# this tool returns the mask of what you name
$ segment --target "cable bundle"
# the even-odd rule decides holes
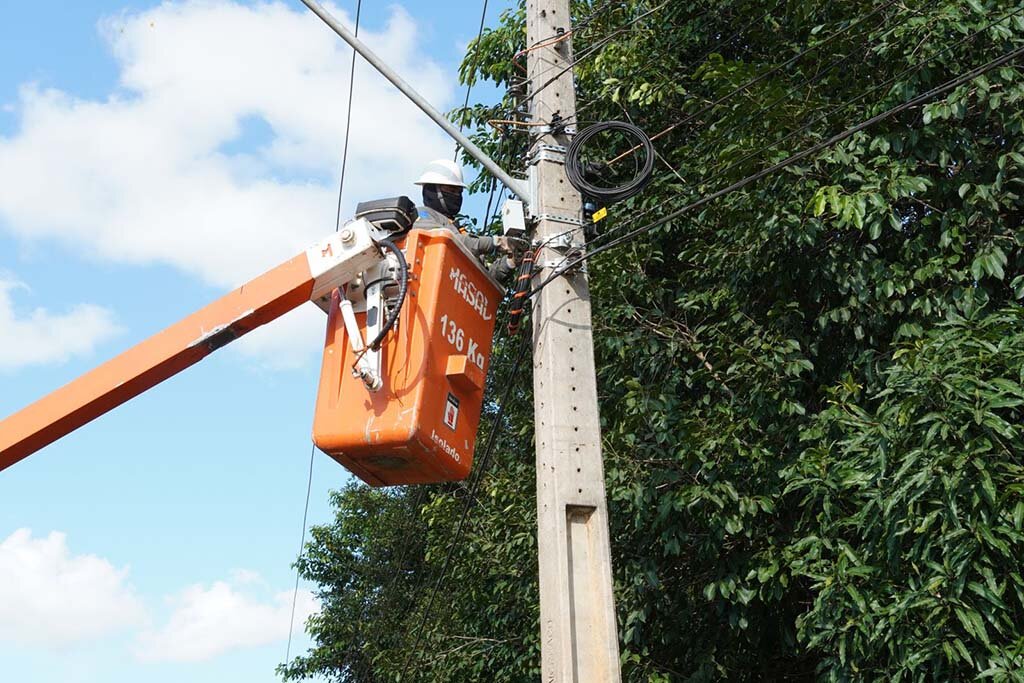
[[[629,123],[617,121],[609,121],[592,125],[581,131],[576,135],[568,149],[565,162],[566,174],[570,183],[585,196],[602,201],[606,206],[624,200],[637,194],[649,183],[652,177],[655,154],[651,139],[639,128]],[[632,180],[616,187],[605,187],[589,182],[586,177],[592,172],[591,166],[582,164],[582,151],[587,142],[596,135],[608,131],[617,131],[623,133],[626,137],[635,139],[636,143],[631,150],[642,149],[644,153],[644,163]],[[607,168],[609,163],[600,165]]]
[[[515,289],[509,311],[508,332],[511,337],[518,333],[524,312],[527,297],[530,292],[530,282],[533,276],[534,261],[538,252],[531,249],[524,254],[517,276]]]

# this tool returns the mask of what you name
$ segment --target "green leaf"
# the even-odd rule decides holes
[[[1024,298],[1024,275],[1015,277],[1011,283],[1011,287],[1013,291],[1015,299],[1019,299]]]
[[[813,200],[813,215],[816,217],[820,216],[824,213],[826,206],[826,200],[824,192],[820,191],[816,194]]]

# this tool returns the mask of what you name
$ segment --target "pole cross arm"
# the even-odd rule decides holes
[[[0,422],[0,471],[8,467],[196,363],[214,351],[258,327],[274,320],[308,301],[320,302],[337,287],[356,278],[359,273],[379,263],[382,257],[372,237],[374,229],[365,219],[347,225],[339,232],[242,286]]]

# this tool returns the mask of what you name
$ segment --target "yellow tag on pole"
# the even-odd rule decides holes
[[[603,207],[593,213],[592,218],[593,222],[596,223],[607,217],[608,213],[608,209],[605,207]]]

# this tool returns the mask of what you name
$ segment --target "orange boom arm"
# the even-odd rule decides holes
[[[355,221],[333,236],[242,286],[197,312],[157,334],[0,422],[0,470],[4,469],[192,365],[216,350],[259,326],[269,322],[311,300],[321,303],[329,299],[331,291],[382,259],[371,237],[371,226],[365,221]]]

